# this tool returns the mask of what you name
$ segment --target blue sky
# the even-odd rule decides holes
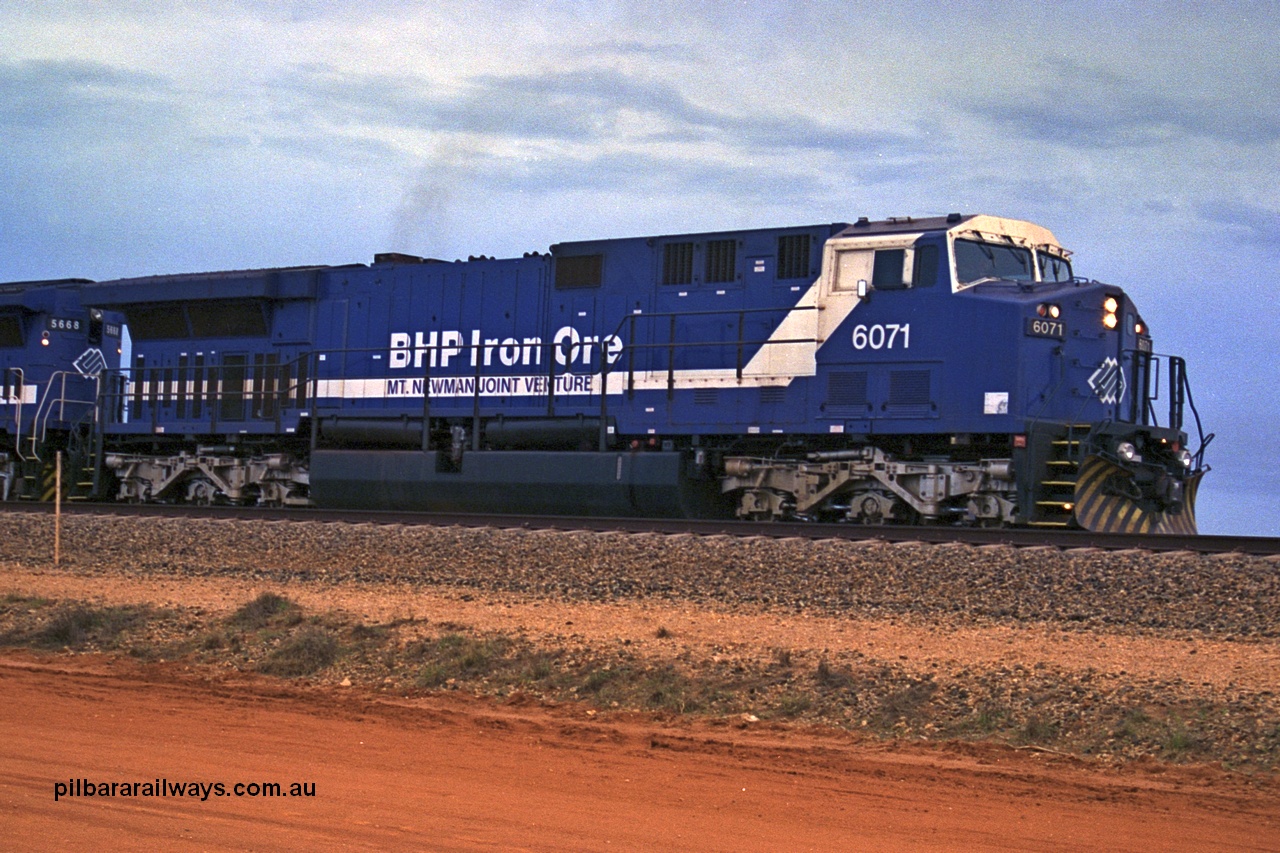
[[[574,239],[976,211],[1032,220],[1051,229],[1075,254],[1076,272],[1126,287],[1153,329],[1158,351],[1183,354],[1206,429],[1216,433],[1199,508],[1202,532],[1280,535],[1280,326],[1274,272],[1280,260],[1280,26],[1273,3],[1059,3],[449,2],[0,2],[0,280],[80,276],[102,280],[127,275],[294,264],[368,262],[375,252],[394,250],[445,258],[479,254],[509,256]]]

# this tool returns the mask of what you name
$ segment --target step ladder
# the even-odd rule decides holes
[[[56,448],[31,440],[28,454],[18,453],[22,472],[20,492],[16,497],[19,501],[53,502],[57,494],[55,453],[60,449],[63,455],[63,481],[62,498],[66,501],[88,501],[93,497],[95,488],[95,471],[97,463],[97,450],[92,420],[86,419],[66,433],[66,447]]]
[[[1066,425],[1061,435],[1052,439],[1049,444],[1050,451],[1039,480],[1033,515],[1028,523],[1032,526],[1047,528],[1065,528],[1074,526],[1075,490],[1083,454],[1083,442],[1090,430],[1089,424]]]

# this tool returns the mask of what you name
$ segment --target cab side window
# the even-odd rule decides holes
[[[906,253],[905,249],[884,249],[875,251],[873,267],[872,286],[874,290],[897,289],[905,288],[904,272]]]
[[[938,273],[938,247],[931,245],[925,245],[909,249],[881,249],[875,251],[871,283],[874,290],[887,290],[912,288],[930,286],[936,282]]]

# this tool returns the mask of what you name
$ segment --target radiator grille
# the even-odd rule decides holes
[[[709,240],[706,245],[706,271],[705,282],[710,283],[722,283],[733,282],[736,278],[736,256],[737,244],[736,240]]]
[[[777,279],[807,278],[811,273],[810,268],[810,234],[796,234],[794,235],[783,235],[778,238]]]
[[[930,372],[926,370],[900,370],[889,372],[889,397],[888,402],[890,406],[928,406],[930,402]]]
[[[681,242],[664,245],[663,284],[668,285],[687,285],[692,283],[693,277],[693,264],[694,244],[690,242]]]
[[[786,387],[767,386],[760,389],[760,401],[765,404],[775,404],[784,402],[786,398]]]
[[[827,399],[829,406],[846,408],[865,407],[867,403],[867,382],[868,374],[864,371],[854,371],[852,372],[833,372],[828,375]]]

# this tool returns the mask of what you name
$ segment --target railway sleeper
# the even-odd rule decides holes
[[[116,499],[129,502],[168,502],[253,504],[273,506],[310,506],[308,469],[290,454],[280,453],[244,458],[230,455],[183,452],[165,457],[121,454],[108,454],[104,461],[120,483]]]
[[[1009,459],[969,461],[901,461],[874,447],[841,451],[811,454],[805,459],[727,457],[720,490],[725,493],[738,493],[738,517],[756,519],[839,519],[868,523],[922,521],[928,523],[959,521],[976,524],[1002,524],[1016,521],[1015,481]]]

